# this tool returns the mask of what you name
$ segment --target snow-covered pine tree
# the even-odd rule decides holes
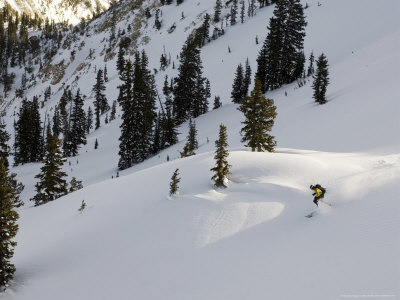
[[[179,187],[178,185],[181,179],[179,176],[179,168],[177,168],[174,172],[171,178],[170,187],[169,195],[171,196],[177,194],[179,189]]]
[[[328,61],[326,56],[322,53],[318,58],[316,62],[316,70],[314,75],[313,76],[314,81],[313,82],[313,91],[314,89],[313,97],[317,103],[321,104],[325,104],[327,102],[326,97],[326,92],[329,81]]]
[[[4,159],[0,157],[0,292],[4,291],[9,285],[9,283],[13,278],[16,268],[10,261],[12,259],[14,252],[14,248],[17,243],[12,240],[16,235],[18,230],[18,226],[17,221],[19,217],[13,206],[15,196],[15,192],[9,184],[10,180],[7,169],[4,163]]]
[[[61,170],[65,160],[62,151],[60,147],[60,142],[57,136],[52,135],[47,142],[44,163],[39,174],[34,177],[39,179],[35,186],[36,188],[36,194],[31,200],[35,202],[35,206],[41,205],[54,200],[68,193],[67,184],[65,178],[67,174]]]
[[[263,151],[273,152],[276,145],[276,142],[273,137],[269,133],[272,129],[276,115],[276,108],[272,99],[266,99],[263,95],[261,89],[261,83],[257,78],[256,80],[254,90],[252,91],[250,96],[242,99],[240,107],[238,108],[245,116],[244,126],[241,130],[241,133],[243,133],[242,142],[247,142],[246,146],[251,147],[252,151],[262,152]]]
[[[211,169],[214,173],[212,179],[216,187],[226,187],[227,177],[230,172],[230,166],[227,160],[229,153],[227,149],[228,145],[227,140],[227,127],[221,124],[219,132],[219,138],[215,142],[216,149],[214,158],[216,161],[216,166]]]

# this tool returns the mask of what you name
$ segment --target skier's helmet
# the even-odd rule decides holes
[[[314,189],[314,186],[312,185],[310,185],[310,189]]]

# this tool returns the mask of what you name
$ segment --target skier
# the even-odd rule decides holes
[[[318,201],[324,198],[324,195],[326,191],[321,185],[317,184],[314,186],[315,185],[310,185],[310,189],[314,191],[315,192],[311,195],[315,196],[313,201],[318,207]]]

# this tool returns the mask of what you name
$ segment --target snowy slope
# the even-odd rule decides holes
[[[342,299],[353,295],[400,297],[399,233],[400,131],[399,113],[400,75],[398,68],[400,61],[400,2],[387,0],[384,4],[369,0],[325,1],[308,1],[306,52],[326,53],[330,64],[331,84],[328,88],[328,104],[321,106],[313,104],[311,82],[301,88],[294,84],[267,94],[278,105],[278,115],[273,131],[278,143],[277,153],[250,153],[240,143],[241,114],[229,99],[235,68],[248,57],[254,71],[256,55],[266,34],[266,26],[274,8],[268,7],[258,11],[257,16],[233,27],[228,27],[226,35],[202,48],[203,70],[211,82],[213,95],[220,95],[224,106],[196,119],[199,145],[198,156],[178,160],[187,132],[186,125],[180,128],[181,142],[143,163],[123,172],[116,178],[118,155],[119,119],[88,135],[88,143],[65,169],[69,174],[83,180],[86,188],[41,207],[33,208],[30,203],[20,210],[21,217],[15,257],[17,272],[14,284],[0,299],[291,299]],[[174,59],[191,30],[193,20],[199,23],[199,13],[212,10],[215,0],[187,1],[178,10],[175,6],[163,7],[163,27],[161,32],[153,30],[151,18],[146,26],[143,22],[142,35],[150,36],[150,42],[139,47],[147,50],[152,68],[158,68],[163,46]],[[94,80],[94,66],[104,67],[104,56],[95,55],[89,68],[74,74],[75,69],[88,55],[90,48],[101,54],[107,32],[96,34],[94,28],[77,57],[67,68],[64,81],[88,95],[87,106],[91,103],[90,93]],[[211,184],[214,144],[220,122],[227,125],[231,154],[228,160],[232,166],[231,185],[227,190],[214,190]],[[326,199],[334,208],[322,208],[312,220],[303,217],[314,209],[308,186],[318,181],[329,190]],[[34,193],[33,188],[40,164],[30,164],[13,168],[25,185],[24,198],[29,199]],[[107,84],[108,101],[116,99],[118,83],[114,60],[107,62],[110,80]],[[167,197],[170,177],[177,167],[182,177],[180,195],[172,198]],[[51,87],[54,95],[44,108],[50,112],[62,94],[61,83]],[[159,72],[156,78],[160,92],[165,74],[174,75],[176,71],[169,67],[166,72]],[[77,211],[83,198],[89,207],[81,214]],[[32,96],[45,89],[47,83],[31,89]],[[133,22],[133,15],[116,26],[122,28]],[[170,35],[166,31],[176,21],[177,29]],[[70,55],[68,50],[55,59],[61,61]],[[97,137],[100,145],[98,151],[92,148]],[[8,121],[12,126],[12,114],[9,110]],[[78,73],[81,81],[72,83]],[[179,20],[183,10],[186,19]],[[256,34],[261,42],[255,45]],[[233,52],[228,54],[228,44]]]
[[[119,178],[100,183],[41,207],[24,209],[21,213],[21,227],[15,259],[18,269],[16,283],[3,299],[263,299],[339,299],[342,294],[398,294],[399,269],[398,265],[399,237],[398,198],[400,174],[400,155],[379,156],[283,150],[275,154],[233,151],[229,159],[232,166],[231,187],[225,190],[213,190],[209,178],[213,161],[209,153],[172,162]],[[336,205],[332,208],[324,209],[311,220],[303,216],[313,209],[308,188],[311,179],[317,179],[329,188],[326,200]],[[182,179],[180,196],[170,199],[166,196],[169,178],[175,168],[180,168]],[[89,207],[81,214],[77,211],[83,198]]]

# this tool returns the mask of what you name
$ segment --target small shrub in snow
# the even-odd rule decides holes
[[[170,186],[170,190],[169,194],[170,196],[174,195],[178,193],[179,186],[178,185],[181,179],[179,177],[179,169],[176,169],[173,174],[171,178]]]

